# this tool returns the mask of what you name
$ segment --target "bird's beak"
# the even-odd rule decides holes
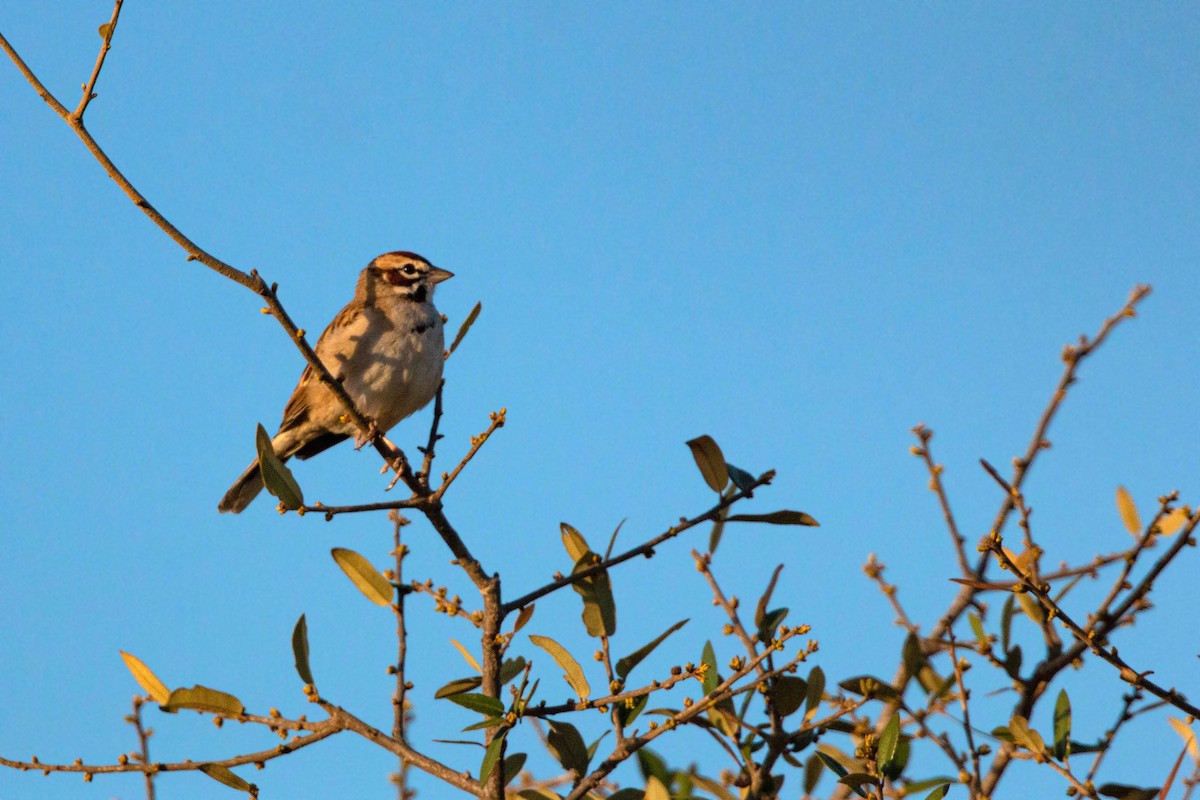
[[[443,269],[431,266],[429,274],[429,278],[432,284],[437,284],[454,277],[454,273],[448,271]]]

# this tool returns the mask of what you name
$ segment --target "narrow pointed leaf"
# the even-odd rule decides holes
[[[257,794],[257,787],[241,778],[223,765],[209,763],[198,766],[198,770],[219,782],[234,789],[247,792],[253,794]]]
[[[175,689],[170,693],[166,707],[173,710],[188,709],[203,711],[229,716],[236,716],[244,713],[244,706],[237,698],[229,694],[203,686],[198,685],[190,688],[183,688]]]
[[[973,612],[969,612],[968,617],[972,631],[976,638],[978,643],[984,647],[987,643],[987,636],[983,626],[981,618]]]
[[[676,623],[650,642],[632,653],[618,660],[615,669],[617,676],[622,680],[626,678],[628,674],[669,636],[684,626],[689,620],[685,619]]]
[[[900,695],[896,688],[879,678],[867,675],[868,676],[858,676],[841,681],[838,686],[847,691],[864,696],[887,701],[898,699]]]
[[[497,734],[487,746],[480,768],[479,777],[480,784],[486,784],[495,766],[498,761],[503,748],[507,732],[507,729]]]
[[[776,631],[786,617],[789,611],[789,608],[779,608],[768,611],[758,629],[757,634],[759,640],[764,644],[768,644],[774,639]]]
[[[1097,788],[1099,794],[1121,800],[1154,800],[1160,795],[1161,789],[1157,788],[1142,788],[1113,783],[1106,783]]]
[[[303,493],[290,470],[276,454],[269,435],[260,423],[256,431],[256,447],[259,459],[260,472],[265,486],[270,493],[279,499],[281,505],[288,510],[295,510],[304,504]]]
[[[1015,603],[1014,595],[1009,595],[1002,608],[1001,621],[1001,648],[1007,654],[1010,648],[1011,636],[1011,626]]]
[[[1200,764],[1200,745],[1197,741],[1197,737],[1193,729],[1183,720],[1171,717],[1168,721],[1177,733],[1183,738],[1189,753],[1195,763]]]
[[[627,518],[621,520],[611,536],[604,556],[604,560],[610,558],[618,536],[623,526],[627,520]]]
[[[478,676],[474,676],[452,680],[435,692],[435,699],[447,698],[464,692],[468,692],[482,686],[482,678]]]
[[[789,510],[781,510],[763,514],[736,514],[728,517],[727,521],[732,522],[736,521],[765,523],[779,525],[819,526],[820,524],[816,519],[804,512]]]
[[[467,732],[499,727],[507,727],[509,723],[505,717],[488,717],[477,723],[462,728],[462,732]]]
[[[551,655],[561,668],[565,670],[564,678],[576,692],[582,701],[590,695],[590,686],[579,664],[565,648],[549,637],[530,635],[530,641],[544,650]]]
[[[861,795],[863,786],[877,786],[882,785],[882,781],[876,776],[866,773],[852,773],[840,778],[838,782],[846,785],[853,789]]]
[[[578,777],[586,775],[589,762],[587,749],[581,736],[576,728],[569,723],[549,720],[548,724],[550,729],[547,736],[547,747],[558,762],[568,771],[574,770]]]
[[[505,660],[501,665],[499,677],[501,685],[506,684],[522,672],[526,666],[526,661],[522,656],[517,658]]]
[[[378,605],[386,607],[391,605],[395,590],[393,586],[366,558],[354,551],[343,548],[333,548],[331,553],[335,561],[365,597]]]
[[[154,673],[139,659],[131,654],[124,651],[119,651],[124,663],[140,686],[153,700],[161,705],[166,705],[170,695],[170,691]]]
[[[705,481],[713,491],[721,493],[729,482],[728,469],[722,453],[716,442],[706,434],[686,442]]]
[[[925,800],[943,800],[947,793],[950,786],[948,782],[934,789],[926,795]]]
[[[306,617],[302,614],[295,625],[292,637],[292,644],[295,667],[299,676],[305,683],[310,685],[315,683],[310,670]]]
[[[649,695],[641,695],[633,700],[629,707],[623,704],[618,707],[618,713],[622,726],[630,726],[645,709],[648,703]]]
[[[819,753],[814,753],[808,757],[805,763],[803,786],[805,795],[811,795],[818,784],[825,765]]]
[[[881,769],[886,772],[895,757],[900,736],[900,725],[899,715],[894,713],[889,720],[881,734],[878,742],[876,759]]]
[[[766,617],[768,606],[779,576],[783,568],[784,564],[779,564],[775,568],[766,588],[757,603],[754,620],[755,625],[761,627]]]
[[[1054,745],[1055,757],[1060,760],[1064,759],[1070,755],[1070,738],[1072,718],[1071,706],[1067,693],[1064,688],[1058,695],[1054,712]]]
[[[722,538],[725,525],[725,518],[726,514],[723,510],[718,517],[713,523],[713,526],[710,532],[708,552],[714,554]]]
[[[474,668],[478,672],[482,673],[482,669],[478,662],[475,658],[463,645],[453,638],[449,638],[451,643],[460,653],[470,666]]]
[[[481,302],[477,302],[460,327],[447,353],[447,357],[455,351],[479,315],[482,307]]]
[[[491,697],[478,693],[461,693],[447,696],[451,701],[467,709],[492,717],[504,716],[505,708],[502,702],[497,698]]]
[[[604,738],[606,737],[609,731],[605,731],[587,747],[586,751],[589,762],[594,756]]]
[[[747,493],[751,491],[756,479],[753,475],[731,464],[726,464],[730,479],[740,492]]]
[[[1122,486],[1118,486],[1116,493],[1116,502],[1123,524],[1130,533],[1136,537],[1142,533],[1142,527],[1139,514],[1135,504],[1128,490]]]
[[[584,607],[582,614],[582,619],[589,635],[594,637],[611,636],[616,633],[616,608],[610,578],[606,570],[572,584],[573,590],[581,596]],[[579,560],[573,569],[572,575],[588,569],[599,563],[599,555],[588,551]]]

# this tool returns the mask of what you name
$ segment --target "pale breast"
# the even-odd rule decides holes
[[[375,420],[381,430],[386,430],[429,403],[435,395],[442,375],[444,344],[444,333],[440,315],[428,304],[406,303],[388,313],[375,308],[366,308],[358,320],[331,333],[317,353],[333,373],[342,377],[345,388],[362,412]]]

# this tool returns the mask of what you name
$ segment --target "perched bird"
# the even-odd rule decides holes
[[[428,404],[439,390],[444,360],[443,321],[432,301],[436,285],[454,276],[413,252],[397,251],[379,255],[360,274],[353,300],[338,313],[316,342],[315,353],[333,376],[340,381],[360,412],[373,420],[381,433]],[[359,433],[333,392],[319,380],[312,367],[307,366],[286,405],[281,426],[271,441],[278,457],[306,459]],[[220,512],[239,513],[247,507],[264,487],[257,458],[228,490],[217,507]]]

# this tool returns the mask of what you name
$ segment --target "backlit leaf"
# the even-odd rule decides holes
[[[891,764],[896,754],[900,733],[900,722],[898,714],[893,713],[881,734],[878,742],[876,759],[881,769],[886,772]]]
[[[925,798],[925,800],[942,800],[947,794],[950,784],[946,783],[932,790]]]
[[[530,635],[530,641],[544,650],[551,655],[561,668],[565,670],[564,678],[575,691],[581,700],[585,700],[590,694],[590,686],[579,664],[565,648],[549,637]]]
[[[335,561],[365,597],[378,605],[387,607],[391,605],[395,590],[391,583],[364,557],[356,552],[345,548],[332,548],[331,553]]]
[[[616,609],[610,580],[607,569],[572,584],[574,591],[580,595],[584,606],[582,618],[589,635],[594,637],[611,636],[616,633]],[[588,552],[578,561],[571,574],[575,574],[591,568],[598,563],[599,555]]]
[[[1173,535],[1183,524],[1190,519],[1185,509],[1181,507],[1178,507],[1165,514],[1158,524],[1158,529],[1161,534],[1166,536]]]
[[[1060,691],[1056,701],[1053,720],[1054,724],[1054,745],[1055,757],[1060,760],[1064,759],[1070,755],[1070,737],[1072,717],[1071,706],[1067,693],[1065,689]]]
[[[1136,537],[1142,533],[1142,527],[1139,513],[1129,491],[1122,486],[1118,486],[1116,493],[1116,503],[1123,523],[1128,531]]]
[[[615,666],[615,672],[620,679],[625,679],[629,673],[670,635],[684,626],[689,620],[685,619],[676,623],[650,642],[632,653],[618,660]]]
[[[560,527],[563,543],[569,556],[573,562],[577,562],[585,555],[591,551],[586,540],[580,532],[572,526],[565,522],[561,522]]]
[[[162,705],[166,705],[170,695],[170,691],[142,661],[131,654],[121,651],[119,652],[125,664],[139,685],[145,690],[152,700]]]
[[[982,621],[978,615],[973,612],[969,612],[968,617],[972,631],[976,637],[978,643],[982,646],[986,646],[988,641],[986,633],[983,627]]]
[[[671,796],[669,791],[665,785],[656,777],[651,776],[647,781],[643,796],[644,800],[671,800]]]
[[[478,662],[475,658],[463,645],[453,638],[449,638],[451,643],[460,653],[470,666],[474,668],[478,672],[482,673],[482,669]]]
[[[516,633],[526,625],[532,617],[534,613],[535,604],[531,604],[522,608],[519,613],[513,629],[513,633]]]
[[[705,481],[713,491],[721,493],[729,482],[729,473],[724,457],[718,445],[710,436],[703,435],[686,442]]]
[[[295,667],[299,676],[305,684],[311,685],[315,683],[310,670],[306,617],[302,614],[295,625],[292,637],[292,643]]]
[[[736,521],[757,522],[780,525],[820,526],[820,524],[816,519],[804,512],[789,510],[781,510],[764,514],[736,514],[728,517],[727,521],[732,522]]]
[[[479,315],[482,307],[481,302],[477,302],[471,311],[464,320],[457,333],[447,353],[447,358],[455,351]]]
[[[199,765],[198,770],[226,786],[253,794],[257,794],[257,787],[238,776],[225,766],[211,763]]]
[[[488,745],[485,751],[484,757],[480,767],[479,780],[481,784],[486,784],[500,756],[508,729],[506,729],[496,735]]]
[[[111,23],[104,23],[98,27],[98,32],[101,38],[108,39],[111,31],[112,27]]]
[[[166,707],[171,710],[186,709],[209,712],[227,716],[236,716],[244,713],[244,706],[237,698],[229,694],[203,686],[198,685],[190,688],[181,688],[173,690],[169,695]]]
[[[266,489],[279,500],[281,505],[288,510],[294,510],[304,505],[303,494],[291,471],[275,453],[270,437],[260,423],[256,431],[256,446],[260,471]]]
[[[1177,718],[1168,718],[1168,721],[1174,729],[1184,740],[1189,753],[1195,763],[1200,764],[1200,745],[1198,745],[1196,734],[1190,726],[1182,720]]]

